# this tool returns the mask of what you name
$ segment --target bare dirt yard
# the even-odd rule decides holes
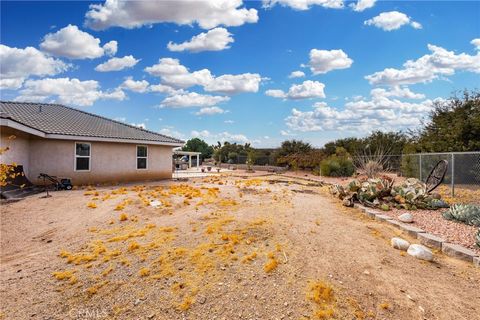
[[[443,319],[478,319],[480,312],[480,271],[472,265],[435,253],[433,263],[418,260],[389,246],[391,237],[399,235],[400,231],[389,226],[363,217],[356,209],[345,208],[328,194],[327,188],[321,184],[283,176],[243,177],[230,175],[193,179],[186,182],[167,181],[142,185],[109,186],[53,193],[52,198],[41,198],[37,195],[1,207],[1,318],[6,319]],[[416,242],[405,234],[401,237]]]

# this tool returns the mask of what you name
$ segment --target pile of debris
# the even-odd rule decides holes
[[[344,205],[349,207],[353,206],[356,201],[368,207],[375,207],[387,211],[393,208],[410,210],[423,209],[431,209],[448,208],[449,206],[445,201],[441,200],[440,194],[436,193],[428,194],[426,184],[414,178],[408,178],[399,185],[394,186],[394,182],[392,178],[386,176],[379,178],[373,178],[361,180],[356,179],[350,182],[347,186],[335,185],[330,187],[331,194],[341,199]]]

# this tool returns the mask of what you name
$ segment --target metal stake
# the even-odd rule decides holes
[[[455,188],[454,181],[455,169],[454,171],[455,165],[454,158],[454,154],[452,154],[451,157],[452,158],[451,163],[452,170],[451,171],[451,196],[454,197],[455,193]]]

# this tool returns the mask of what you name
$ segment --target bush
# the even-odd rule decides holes
[[[321,174],[325,176],[336,177],[348,177],[352,176],[355,170],[352,160],[346,157],[339,157],[336,155],[332,155],[320,163]]]
[[[292,154],[284,156],[277,158],[277,165],[284,166],[282,165],[287,165],[294,170],[298,169],[309,170],[315,170],[319,168],[321,162],[325,157],[324,152],[317,150],[313,150],[308,152]]]

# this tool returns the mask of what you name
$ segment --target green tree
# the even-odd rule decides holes
[[[213,147],[208,145],[204,140],[197,138],[193,138],[189,140],[188,140],[184,146],[182,148],[183,151],[201,152],[201,155],[202,159],[210,158],[212,155],[214,150]]]
[[[294,154],[307,153],[313,150],[311,144],[298,140],[292,139],[294,140],[291,140],[283,141],[279,150],[277,150],[277,157],[282,157]]]
[[[418,149],[423,152],[449,152],[476,151],[480,150],[480,92],[476,91],[464,91],[462,97],[454,96],[448,100],[435,102],[433,110],[430,115],[430,119],[424,127],[415,134]]]

